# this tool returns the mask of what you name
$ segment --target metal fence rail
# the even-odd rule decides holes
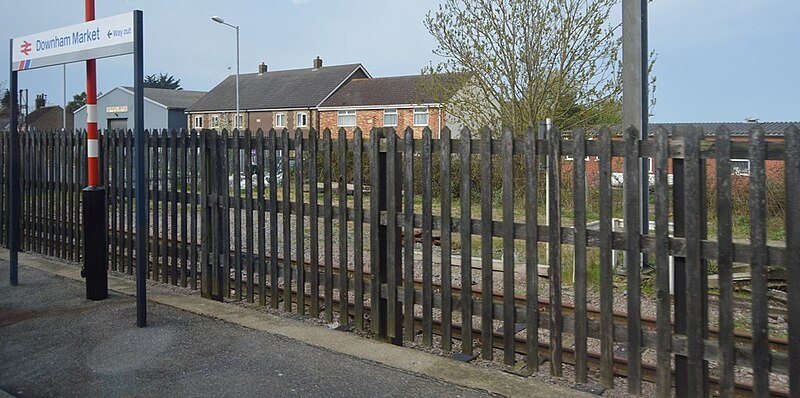
[[[436,140],[428,129],[416,140],[411,130],[375,129],[366,137],[357,129],[352,140],[332,140],[332,132],[156,131],[148,133],[146,171],[149,194],[149,278],[202,291],[204,298],[244,300],[357,328],[396,344],[412,341],[486,359],[502,358],[504,364],[538,372],[541,357],[548,360],[551,374],[561,375],[564,363],[574,366],[576,382],[587,382],[590,368],[599,370],[599,382],[612,387],[615,375],[624,375],[637,391],[642,380],[655,383],[658,395],[707,393],[794,396],[800,394],[800,377],[788,377],[791,389],[769,384],[778,376],[800,375],[800,307],[787,306],[788,340],[769,332],[768,271],[784,269],[789,303],[800,299],[800,211],[791,203],[800,203],[800,134],[794,125],[785,132],[786,140],[768,140],[756,126],[746,141],[735,140],[723,129],[712,139],[694,131],[655,131],[651,140],[641,141],[635,128],[614,135],[607,127],[589,135],[580,129],[565,135],[552,128],[543,140],[531,132],[463,130],[456,139],[446,128]],[[85,134],[57,132],[22,132],[22,249],[73,261],[80,261],[82,241],[78,194],[85,184]],[[109,269],[133,275],[134,249],[133,137],[130,132],[108,131],[101,141],[101,178],[108,189]],[[641,157],[654,158],[654,232],[642,236],[637,227],[613,231],[614,199],[623,201],[626,224],[639,226],[639,166]],[[785,244],[767,242],[766,162],[777,162],[784,167]],[[732,159],[749,159],[749,240],[732,240]],[[748,263],[751,276],[749,333],[735,328],[734,263]],[[641,255],[655,258],[655,318],[643,316]],[[718,319],[709,319],[708,263],[713,260],[718,270]],[[1,166],[2,242],[7,243],[7,161]],[[715,166],[713,214],[709,214],[707,163]],[[611,252],[625,251],[624,277],[615,276]],[[621,193],[610,185],[612,170],[622,171],[624,184]],[[624,293],[624,312],[614,311],[614,298]],[[4,160],[9,149],[6,133],[0,141]],[[594,292],[588,277],[592,268],[598,274]],[[670,286],[670,256],[674,257],[674,286]],[[741,376],[736,367],[749,368],[753,377]],[[599,220],[599,229],[585,227],[590,219]],[[572,269],[575,282],[561,279]],[[613,283],[624,278],[624,289]]]

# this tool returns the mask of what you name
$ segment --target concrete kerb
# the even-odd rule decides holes
[[[196,295],[185,294],[167,287],[150,284],[148,288],[148,301],[253,329],[282,336],[296,341],[414,373],[421,374],[444,382],[512,397],[589,397],[593,395],[531,378],[525,378],[491,369],[482,368],[424,352],[367,339],[356,335],[317,327],[295,320],[281,317],[230,304],[203,299]],[[82,282],[80,267],[25,253],[19,253],[20,265],[32,268],[65,278]],[[135,284],[133,280],[109,275],[109,290],[129,296],[135,296]],[[0,258],[8,260],[9,250],[1,249]]]

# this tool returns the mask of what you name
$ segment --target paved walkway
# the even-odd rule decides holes
[[[233,305],[209,301],[181,290],[153,284],[149,285],[148,328],[135,327],[135,285],[132,279],[114,276],[110,280],[110,298],[98,302],[86,301],[84,287],[77,267],[22,254],[18,287],[8,285],[8,251],[0,251],[0,396],[7,392],[13,396],[207,396],[422,397],[549,396],[572,397],[587,396],[577,391],[466,364],[414,350],[394,346]]]

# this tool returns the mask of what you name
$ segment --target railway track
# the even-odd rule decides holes
[[[788,340],[771,336],[769,340],[771,351],[788,352]],[[752,334],[741,331],[733,331],[736,344],[752,345]],[[656,327],[656,319],[652,317],[641,316],[641,329],[654,331]],[[627,317],[624,312],[614,311],[613,316],[616,325],[626,325]],[[600,320],[600,309],[587,305],[587,315],[591,320]],[[539,312],[548,312],[550,303],[548,298],[539,297]],[[527,305],[524,295],[514,295],[515,307],[523,308]],[[574,315],[574,305],[570,303],[562,303],[562,312],[566,315]],[[472,287],[471,292],[474,301],[481,301],[483,294],[480,288]],[[709,339],[718,340],[719,330],[714,327],[709,327]],[[502,304],[503,294],[492,292],[493,302],[497,304]],[[364,271],[365,292],[370,291],[366,287],[370,285],[371,275],[368,271]],[[339,269],[338,265],[334,265],[334,283],[338,283],[338,277]],[[461,296],[461,287],[450,287],[454,295]],[[421,289],[423,282],[417,278],[414,282],[416,289]],[[440,282],[432,282],[434,289],[440,291],[442,287]],[[311,272],[311,265],[308,261],[304,265],[307,272]],[[168,241],[168,252],[172,254],[172,247],[173,241]],[[229,255],[232,260],[237,255],[236,251],[231,250]],[[297,265],[296,260],[292,259],[291,264],[295,269]],[[277,261],[283,265],[284,259],[279,256]],[[126,257],[126,253],[118,254],[119,258]],[[271,257],[265,256],[264,261],[269,262]],[[179,250],[183,246],[183,242],[178,242]],[[353,271],[349,270],[349,276],[354,277]],[[246,254],[240,252],[239,255],[245,258]],[[320,273],[324,268],[320,264]],[[770,315],[786,315],[780,313]],[[127,233],[122,233],[123,239]],[[152,238],[148,246],[153,243]],[[159,244],[164,243],[160,239]]]
[[[613,369],[615,376],[627,377],[628,367],[628,362],[626,358],[614,356],[613,361]],[[641,366],[642,379],[652,383],[656,383],[656,365],[644,362]],[[735,382],[735,396],[748,397],[753,396],[753,387],[751,383]],[[575,350],[569,346],[562,346],[562,361],[570,366],[575,366]],[[587,356],[589,368],[594,371],[599,371],[601,358],[598,352],[588,351]],[[515,336],[514,341],[515,353],[525,355],[527,342],[525,337]],[[504,337],[502,333],[494,331],[492,336],[493,348],[500,350],[504,348]],[[551,346],[546,342],[538,341],[540,359],[549,358]],[[451,333],[454,340],[460,341],[462,334],[462,326],[458,324],[451,324]],[[443,333],[443,326],[441,321],[433,318],[433,333],[441,337]],[[770,397],[789,398],[788,391],[773,389],[770,390]],[[719,379],[713,376],[709,378],[709,385],[712,391],[717,391],[719,387]],[[338,314],[341,302],[335,294],[331,301],[333,305],[333,311]],[[421,330],[423,323],[423,318],[419,316],[414,316],[415,330]],[[477,340],[481,338],[482,332],[480,328],[472,328],[472,338]],[[348,301],[348,316],[352,316],[355,311],[355,304]],[[284,297],[284,287],[279,286],[277,292],[280,302]],[[624,314],[615,314],[615,321],[625,322]],[[304,293],[306,306],[314,298],[308,293]],[[370,314],[371,304],[364,304],[363,310],[365,314]],[[324,301],[323,297],[317,297],[321,313],[324,306]],[[291,295],[292,302],[296,305],[298,294],[294,290]],[[338,268],[334,268],[334,281],[338,280]],[[785,341],[770,342],[774,344],[782,344],[786,348]],[[540,301],[540,309],[545,308],[548,304]],[[369,291],[369,284],[365,281],[365,291]],[[747,338],[743,334],[740,338]],[[369,275],[365,272],[365,278]],[[480,298],[480,292],[476,298]],[[270,288],[266,290],[271,293]]]

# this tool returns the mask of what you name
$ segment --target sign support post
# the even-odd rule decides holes
[[[143,12],[138,10],[134,12],[134,117],[135,140],[134,146],[135,154],[136,242],[137,261],[136,266],[136,283],[137,327],[147,327],[146,310],[146,287],[145,280],[148,274],[147,252],[148,224],[147,215],[148,192],[146,188],[145,161],[144,101],[143,90],[144,71],[143,64]]]
[[[105,189],[100,185],[99,160],[99,138],[97,126],[95,59],[134,53],[134,114],[136,170],[135,179],[136,223],[137,326],[146,327],[146,289],[145,280],[148,275],[147,248],[148,231],[146,177],[144,171],[145,137],[144,133],[143,60],[143,13],[139,10],[94,21],[94,0],[86,0],[86,18],[87,22],[11,39],[10,106],[11,114],[9,172],[9,222],[10,282],[12,286],[18,284],[18,256],[20,240],[20,151],[18,121],[17,75],[19,71],[87,60],[87,146],[88,186],[82,191],[84,226],[84,273],[87,279],[87,299],[98,300],[107,297],[107,279],[106,214]]]
[[[20,238],[20,222],[19,218],[20,204],[20,148],[18,126],[18,120],[19,112],[17,92],[18,88],[18,72],[12,68],[10,75],[10,115],[11,115],[9,136],[10,151],[11,155],[9,158],[9,203],[8,201],[9,227],[10,273],[10,284],[14,286],[18,285],[18,257]],[[11,40],[10,50],[13,60],[14,46],[13,39]]]

